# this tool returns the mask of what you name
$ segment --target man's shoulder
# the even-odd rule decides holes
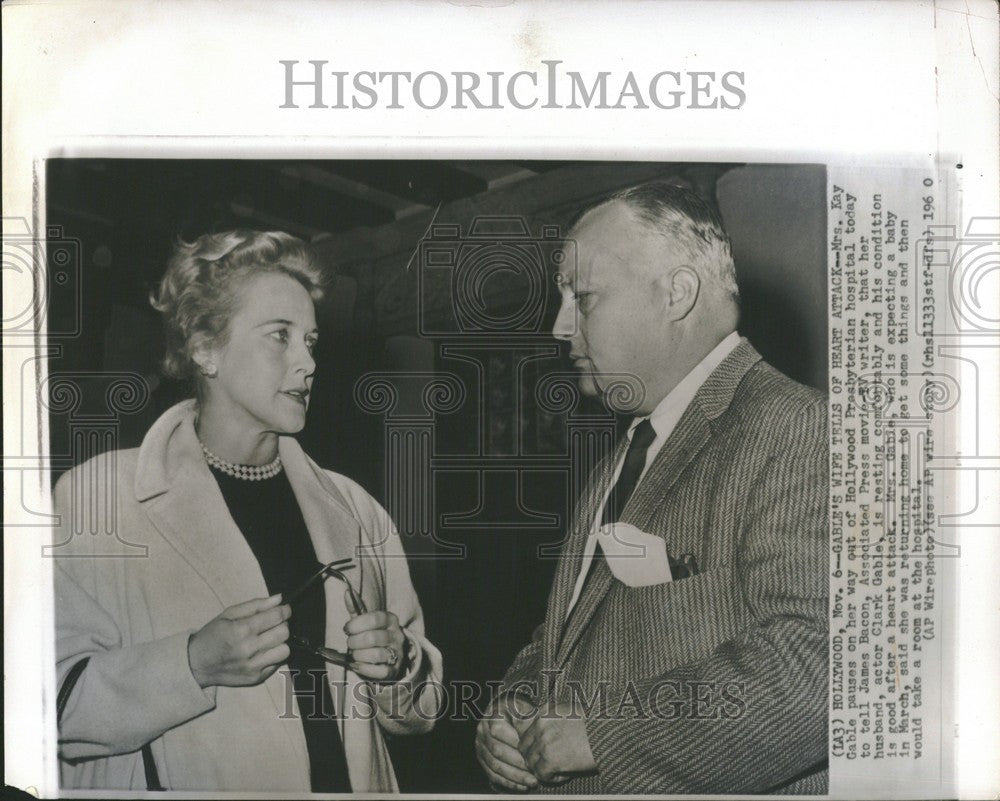
[[[811,436],[825,437],[827,422],[827,396],[816,388],[804,385],[787,376],[764,360],[760,360],[748,370],[736,390],[726,416],[728,421],[742,428],[766,430],[771,438],[785,438],[798,439]]]
[[[808,409],[826,405],[826,394],[815,388],[802,384],[786,375],[770,364],[762,359],[749,370],[734,396],[733,403],[759,408],[770,409],[770,414],[783,413],[798,414]]]

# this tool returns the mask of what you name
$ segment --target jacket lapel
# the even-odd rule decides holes
[[[737,386],[747,372],[761,357],[745,338],[709,376],[686,409],[622,511],[621,520],[645,530],[652,515],[670,492],[684,471],[711,439],[712,421],[728,408]],[[616,464],[621,459],[626,446],[623,439],[612,457],[601,466],[601,481],[595,481],[569,544],[579,543],[560,561],[547,620],[553,636],[545,639],[556,644],[551,663],[558,669],[564,665],[613,582],[613,574],[603,559],[598,563],[584,586],[570,617],[566,621],[566,611],[582,562],[580,554],[601,497],[598,488],[606,490]]]
[[[623,439],[610,455],[598,464],[592,472],[583,497],[577,507],[577,514],[557,569],[546,618],[547,629],[545,641],[548,646],[546,664],[560,663],[559,657],[565,650],[564,646],[567,639],[567,616],[569,604],[582,566],[585,546],[593,525],[599,503],[607,492],[615,467],[627,447]],[[578,607],[583,598],[581,594],[571,616],[578,617]],[[591,585],[597,577],[596,572],[586,584]]]
[[[669,494],[687,466],[691,463],[710,440],[711,426],[700,406],[693,402],[684,412],[675,429],[666,441],[640,482],[622,513],[622,521],[631,523],[642,530],[646,530],[650,516],[662,505],[663,498]]]
[[[700,408],[692,404],[681,417],[674,431],[666,441],[632,496],[622,511],[621,520],[643,529],[650,515],[670,491],[687,465],[693,460],[709,440],[711,429]],[[602,559],[595,565],[592,573],[585,583],[580,596],[567,621],[555,658],[555,668],[562,667],[613,583],[614,577],[606,561]],[[574,583],[579,571],[580,560],[576,559],[576,571],[571,579]],[[619,448],[611,465],[615,465],[621,456]]]

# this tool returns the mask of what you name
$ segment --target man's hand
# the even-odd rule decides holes
[[[538,786],[538,780],[528,769],[518,749],[519,737],[515,724],[520,725],[534,713],[534,708],[524,697],[508,695],[494,701],[486,715],[480,722],[477,731],[475,746],[477,758],[492,784],[496,787],[522,793]]]
[[[590,747],[584,720],[568,703],[557,703],[554,708],[548,707],[532,719],[522,722],[519,727],[520,739],[518,747],[526,765],[539,780],[548,784],[558,784],[569,780],[573,775],[595,771],[597,766]]]

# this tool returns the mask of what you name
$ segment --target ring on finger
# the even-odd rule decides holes
[[[391,646],[385,646],[385,648],[388,653],[386,661],[386,664],[392,666],[396,664],[398,660],[398,654],[396,650]]]

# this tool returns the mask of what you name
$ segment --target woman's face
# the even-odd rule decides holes
[[[204,402],[212,404],[213,417],[221,413],[231,421],[254,433],[268,431],[283,434],[295,433],[303,429],[315,365],[312,354],[317,338],[316,320],[313,302],[307,290],[295,279],[280,273],[265,273],[250,280],[241,290],[242,303],[230,321],[228,343],[211,350],[211,357],[217,368],[216,376],[210,380]]]

